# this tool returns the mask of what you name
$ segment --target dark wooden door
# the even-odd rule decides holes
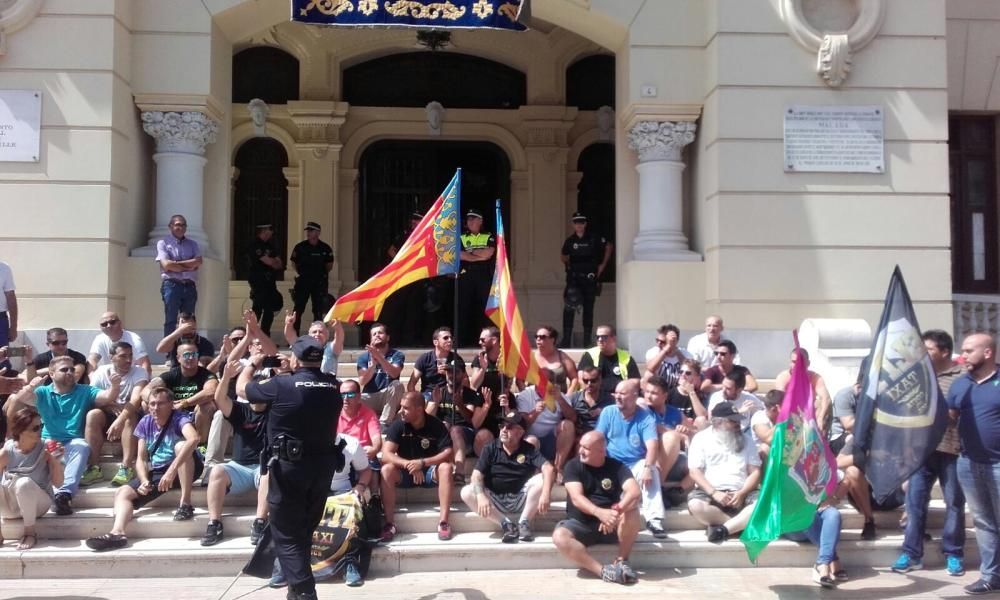
[[[994,117],[959,116],[950,118],[949,144],[950,156],[951,211],[953,291],[959,293],[995,294],[1000,291],[998,276],[998,245],[996,159]]]

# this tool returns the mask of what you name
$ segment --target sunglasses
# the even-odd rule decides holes
[[[489,338],[481,338],[478,340],[480,343],[484,343],[489,341],[491,339]]]
[[[586,385],[597,383],[601,380],[598,378],[588,379],[590,378],[581,378],[581,381]]]
[[[607,340],[608,339],[612,336],[609,335],[596,335],[596,340],[601,341]]]
[[[695,374],[694,371],[688,370],[683,370],[679,372],[681,373],[679,374],[684,375],[690,376]]]
[[[442,336],[438,339],[444,340],[442,341],[447,341],[452,339],[452,336]]]
[[[100,323],[100,326],[105,328],[108,327],[112,326],[118,323],[118,319],[112,319]]]
[[[358,392],[342,392],[341,396],[345,399],[347,399],[354,398],[358,396]]]
[[[181,358],[187,359],[198,358],[200,353],[196,352],[185,352],[181,354]]]
[[[40,423],[39,424],[32,427],[29,430],[36,433],[40,432],[44,424]]]
[[[512,423],[503,423],[500,425],[500,429],[512,429],[516,427],[518,426]]]
[[[536,334],[535,338],[538,339],[547,339],[552,336],[545,334]]]
[[[48,341],[48,344],[54,346],[64,346],[68,344],[68,339],[63,339],[65,340],[52,340]]]
[[[56,370],[59,372],[64,373],[70,373],[74,371],[74,367],[63,367]]]

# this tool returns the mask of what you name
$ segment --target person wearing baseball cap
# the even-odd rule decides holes
[[[741,532],[747,525],[758,495],[758,485],[761,479],[761,460],[756,447],[748,433],[744,433],[741,425],[743,417],[731,402],[721,402],[711,409],[711,427],[695,435],[691,442],[688,453],[689,474],[697,487],[688,495],[688,507],[690,514],[707,528],[708,541],[721,544],[731,535]]]
[[[294,303],[295,321],[293,325],[297,336],[300,332],[301,318],[308,301],[312,302],[313,321],[323,321],[326,313],[331,305],[328,287],[328,273],[333,269],[334,257],[333,249],[320,239],[321,227],[318,223],[309,220],[304,228],[306,239],[298,243],[293,249],[290,260],[295,266],[297,274],[294,286],[291,291]]]
[[[513,410],[503,415],[498,439],[493,440],[480,451],[478,461],[472,475],[472,482],[461,489],[461,498],[471,510],[501,526],[503,543],[515,543],[519,540],[529,542],[534,540],[530,523],[536,513],[545,514],[548,510],[555,477],[555,468],[541,454],[538,448],[525,440],[526,420],[522,413]]]
[[[593,327],[593,309],[600,279],[607,266],[613,252],[613,245],[603,237],[588,231],[588,220],[586,215],[578,211],[573,214],[571,219],[574,232],[564,241],[561,252],[561,259],[566,268],[566,287],[564,293],[563,328],[564,336],[560,346],[571,348],[573,324],[577,309],[582,308],[583,345],[589,344]]]
[[[283,302],[281,293],[277,290],[276,281],[278,275],[284,266],[280,253],[272,241],[274,231],[272,223],[258,223],[256,227],[256,237],[247,249],[246,256],[249,264],[248,281],[252,303],[252,309],[258,319],[262,331],[269,337],[275,312],[282,308]]]
[[[496,239],[493,234],[483,230],[483,213],[476,209],[470,209],[465,216],[465,231],[461,236],[462,247],[459,279],[457,283],[460,345],[475,346],[478,335],[482,328],[489,325],[484,313],[487,298],[491,289],[495,268]]]

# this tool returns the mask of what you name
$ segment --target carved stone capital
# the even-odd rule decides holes
[[[684,121],[675,122],[640,121],[628,133],[628,146],[639,154],[640,163],[651,161],[666,160],[679,161],[682,148],[695,140],[696,123]]]
[[[190,111],[184,112],[172,112],[146,111],[141,114],[144,131],[155,139],[157,143],[157,152],[169,152],[204,155],[206,145],[216,142],[218,126],[215,121],[203,113]]]

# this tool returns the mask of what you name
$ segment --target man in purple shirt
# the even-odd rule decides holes
[[[185,237],[187,225],[185,217],[178,214],[171,217],[168,225],[171,234],[157,242],[157,259],[161,272],[161,294],[165,309],[164,333],[165,337],[173,331],[176,324],[179,312],[194,313],[197,300],[196,282],[198,269],[202,263],[201,251],[196,241]]]

